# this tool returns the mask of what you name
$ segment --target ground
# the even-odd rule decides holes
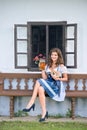
[[[74,120],[71,118],[56,118],[48,117],[50,118],[46,119],[46,122],[50,122],[48,121],[52,122],[50,121],[55,122],[83,122],[87,123],[87,118],[84,118],[80,117],[82,118],[79,117],[74,119]],[[0,121],[37,121],[38,123],[39,119],[37,116],[29,116],[25,117],[13,117],[11,120],[10,117],[0,117]]]

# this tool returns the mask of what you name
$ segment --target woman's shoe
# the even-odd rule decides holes
[[[23,111],[25,112],[29,112],[32,108],[34,112],[35,107],[35,104],[34,104],[29,108],[24,108]]]
[[[48,118],[48,111],[47,111],[44,117],[39,119],[39,122],[41,122],[45,121],[45,118]]]

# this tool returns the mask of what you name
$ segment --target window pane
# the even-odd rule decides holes
[[[32,55],[31,62],[31,66],[34,67],[38,67],[38,65],[34,63],[33,58],[34,60],[34,57],[40,54],[44,54],[42,55],[46,56],[46,26],[42,25],[33,25],[32,28],[32,40],[31,38],[32,42],[32,52],[30,53],[32,53],[31,57]]]
[[[27,55],[22,54],[18,54],[17,57],[17,66],[27,66]]]
[[[68,26],[67,29],[67,38],[74,38],[74,26]]]
[[[67,54],[67,66],[74,66],[74,54]]]
[[[27,39],[27,27],[17,27],[17,39]]]
[[[67,43],[66,48],[66,52],[74,52],[74,40],[67,40],[67,41],[66,45]]]
[[[62,51],[63,39],[63,29],[62,25],[55,25],[57,26],[53,25],[50,25],[49,28],[49,50],[55,47],[57,47],[61,49]]]
[[[33,42],[32,46],[33,44],[32,48],[32,51],[38,53],[39,44],[37,40],[36,42]]]
[[[17,41],[17,52],[22,52],[27,53],[27,41]]]

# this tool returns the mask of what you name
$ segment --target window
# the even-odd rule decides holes
[[[65,21],[61,22],[27,22],[27,24],[25,25],[18,24],[14,25],[14,31],[15,49],[15,68],[26,68],[33,71],[38,70],[38,66],[34,63],[33,58],[40,53],[42,53],[45,57],[46,55],[46,61],[48,58],[48,54],[50,49],[54,47],[56,47],[60,48],[63,54],[64,59],[65,63],[65,65],[69,68],[76,68],[77,66],[77,30],[77,24],[67,24],[67,22]]]

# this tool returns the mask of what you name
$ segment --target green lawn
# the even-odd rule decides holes
[[[83,123],[73,122],[45,122],[41,123],[37,122],[27,122],[29,121],[26,122],[22,121],[24,122],[20,121],[4,121],[0,122],[0,130],[87,130],[87,123]]]

